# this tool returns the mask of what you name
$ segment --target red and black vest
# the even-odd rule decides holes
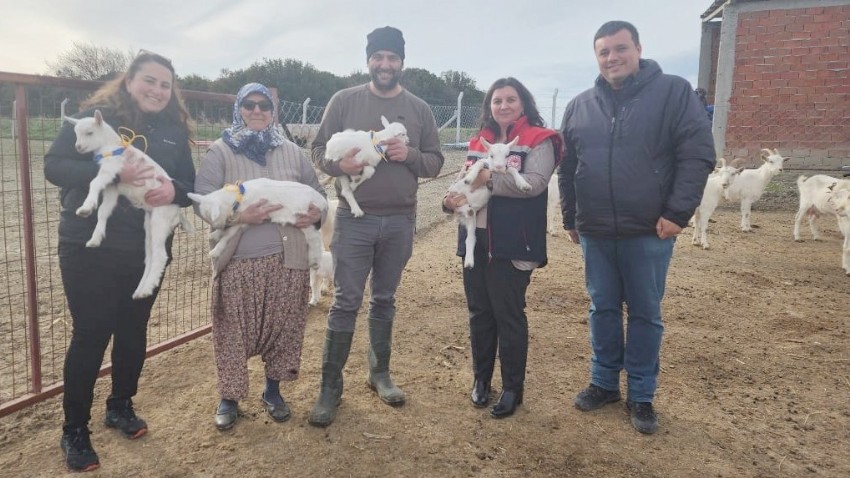
[[[488,260],[501,259],[532,261],[540,263],[541,268],[547,263],[546,240],[547,216],[547,190],[537,196],[526,198],[513,198],[493,195],[490,199],[487,209],[487,240]],[[525,116],[518,119],[509,129],[506,142],[512,141],[516,136],[520,137],[508,158],[508,166],[515,167],[521,174],[525,169],[525,162],[529,152],[544,141],[551,139],[556,157],[555,161],[556,165],[561,161],[563,151],[561,137],[554,130],[529,125]],[[487,157],[486,149],[480,142],[481,137],[492,143],[495,139],[495,134],[488,129],[484,129],[471,139],[466,162],[467,166],[482,158]],[[462,257],[465,253],[465,228],[459,227],[457,255]]]

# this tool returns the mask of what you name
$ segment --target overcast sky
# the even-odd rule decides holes
[[[0,0],[0,70],[22,73],[46,74],[48,64],[78,41],[123,50],[149,49],[172,59],[179,75],[197,74],[214,80],[222,69],[239,70],[264,59],[293,58],[338,75],[366,69],[365,35],[376,27],[390,25],[402,30],[407,44],[405,66],[423,68],[437,74],[451,69],[468,73],[483,91],[498,77],[515,76],[531,90],[541,107],[550,105],[556,88],[559,106],[590,86],[598,72],[592,50],[592,36],[603,22],[618,19],[632,22],[639,29],[644,57],[658,60],[665,72],[677,74],[697,83],[700,37],[700,14],[710,6],[712,0],[528,0],[523,2],[500,0],[398,0],[394,1],[296,0],[162,0],[101,2],[88,0]]]

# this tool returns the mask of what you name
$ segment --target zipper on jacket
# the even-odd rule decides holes
[[[613,222],[615,237],[619,237],[618,227],[617,210],[614,196],[613,179],[613,153],[617,124],[617,117],[620,107],[618,103],[615,103],[611,120],[611,126],[609,146],[608,164],[609,188],[609,193],[613,217]]]

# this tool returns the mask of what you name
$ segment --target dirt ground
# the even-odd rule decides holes
[[[265,416],[260,401],[263,376],[261,361],[251,360],[251,396],[240,405],[242,415],[234,430],[219,433],[211,423],[217,401],[211,341],[208,336],[148,360],[136,400],[138,412],[149,422],[150,433],[137,441],[128,441],[102,425],[108,378],[98,381],[92,439],[103,466],[88,476],[215,477],[315,476],[490,477],[552,476],[557,477],[709,477],[850,476],[850,318],[849,279],[840,268],[840,236],[833,220],[821,220],[825,241],[796,243],[791,239],[794,199],[757,206],[752,217],[757,231],[746,235],[738,230],[740,215],[729,207],[718,211],[710,228],[711,251],[691,246],[689,228],[677,242],[664,305],[666,329],[656,403],[661,430],[651,437],[633,431],[622,402],[585,414],[572,407],[573,396],[588,383],[587,301],[580,250],[562,235],[550,239],[550,265],[534,273],[528,295],[530,346],[525,402],[511,419],[494,420],[468,402],[472,378],[460,259],[453,256],[455,224],[447,219],[420,233],[399,292],[393,375],[409,396],[403,408],[384,406],[365,385],[365,321],[361,313],[351,357],[345,370],[346,389],[336,422],[326,429],[311,428],[305,420],[318,392],[322,339],[329,297],[310,312],[300,380],[282,387],[294,418],[280,425]],[[61,396],[0,419],[0,476],[59,476],[65,473],[59,445],[61,417]]]

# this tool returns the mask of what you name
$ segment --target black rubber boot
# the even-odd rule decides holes
[[[308,424],[319,427],[326,427],[334,421],[339,403],[343,392],[343,378],[342,371],[349,355],[353,336],[353,332],[339,332],[327,329],[323,353],[322,374],[319,397],[308,417]]]
[[[393,322],[369,318],[369,331],[370,343],[367,351],[370,368],[367,384],[372,390],[376,391],[381,400],[392,406],[402,406],[405,401],[405,393],[393,383],[389,371],[389,365],[391,354]]]

